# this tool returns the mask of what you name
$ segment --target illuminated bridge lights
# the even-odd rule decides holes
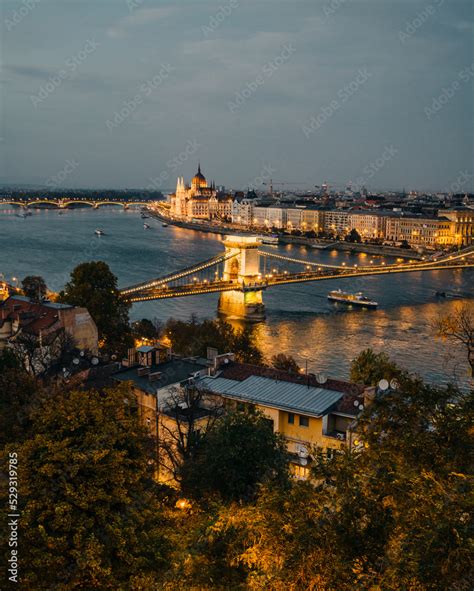
[[[268,256],[291,263],[303,264],[306,270],[296,273],[290,273],[287,269],[277,272],[276,268],[272,269],[273,273],[266,273],[262,279],[262,272],[255,281],[251,282],[226,280],[218,277],[218,271],[214,272],[214,280],[200,279],[196,273],[239,255],[235,254],[229,255],[224,254],[174,274],[126,289],[121,292],[129,301],[134,302],[228,291],[261,291],[269,287],[284,284],[331,279],[338,276],[346,278],[351,277],[388,274],[419,271],[451,269],[459,269],[469,267],[474,267],[474,247],[469,247],[455,255],[441,257],[436,260],[399,262],[389,265],[383,262],[379,265],[373,265],[373,259],[369,265],[361,266],[355,265],[351,267],[344,264],[340,266],[328,265],[295,259],[262,251],[258,251],[261,256]],[[191,283],[179,286],[173,286],[169,283],[193,274]]]

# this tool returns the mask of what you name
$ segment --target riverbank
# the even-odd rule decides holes
[[[301,245],[311,247],[332,249],[340,251],[371,254],[375,256],[388,256],[406,259],[421,260],[424,255],[412,249],[405,249],[382,245],[364,244],[330,240],[313,239],[302,236],[296,236],[281,234],[278,235],[279,243]],[[233,233],[248,235],[260,234],[255,230],[248,230],[231,224],[225,225],[218,225],[206,222],[197,222],[177,220],[170,217],[165,214],[154,209],[147,209],[147,213],[153,217],[165,223],[185,229],[189,229],[197,231],[222,235]]]

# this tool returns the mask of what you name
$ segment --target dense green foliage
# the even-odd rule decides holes
[[[254,503],[223,505],[196,525],[195,536],[188,541],[191,545],[188,583],[212,589],[217,572],[229,588],[246,589],[349,591],[356,589],[397,591],[403,589],[439,591],[471,588],[470,556],[472,551],[469,512],[472,499],[472,459],[467,452],[472,441],[473,396],[446,389],[431,388],[417,380],[406,379],[398,389],[375,399],[363,415],[359,450],[339,454],[329,461],[316,451],[313,467],[316,485],[297,481],[287,490],[277,487],[263,488]]]
[[[284,439],[279,435],[274,433],[272,426],[264,416],[258,413],[235,412],[228,414],[218,421],[187,463],[182,467],[182,487],[184,492],[198,499],[216,494],[225,501],[236,500],[249,500],[255,497],[260,484],[268,482],[277,482],[282,486],[288,481],[288,456]]]
[[[22,290],[25,296],[29,297],[33,301],[40,302],[45,299],[47,291],[47,287],[44,279],[40,276],[26,276],[22,281]]]
[[[24,373],[12,353],[0,353],[0,427],[3,461],[11,450],[18,452],[22,555],[29,558],[20,562],[21,588],[27,591],[90,589],[126,591],[199,589],[353,591],[421,591],[470,590],[472,586],[472,450],[474,395],[449,388],[434,388],[403,372],[386,357],[365,350],[353,367],[362,382],[375,383],[381,377],[398,379],[398,388],[378,393],[365,408],[357,430],[355,449],[343,451],[329,460],[321,449],[312,450],[313,483],[287,479],[287,456],[281,437],[274,435],[267,420],[258,413],[231,412],[213,422],[208,434],[195,447],[191,459],[184,462],[181,494],[191,501],[184,509],[175,508],[176,496],[153,481],[155,450],[137,416],[134,397],[125,385],[100,391],[79,391],[38,381]]]
[[[234,352],[238,361],[259,364],[263,363],[263,355],[254,342],[251,330],[247,327],[237,331],[228,323],[222,320],[205,320],[200,323],[194,315],[188,322],[171,319],[166,323],[165,332],[170,339],[175,353],[187,356],[199,356],[206,357],[207,347],[214,347],[221,353]]]
[[[389,382],[394,379],[397,380],[407,376],[406,372],[397,366],[395,363],[391,361],[387,354],[383,352],[375,353],[372,349],[368,348],[360,353],[357,358],[353,360],[350,370],[350,379],[352,382],[366,385],[376,386],[382,378]]]
[[[298,374],[300,371],[300,367],[296,361],[291,355],[287,355],[283,353],[278,353],[271,358],[271,366],[277,369],[289,372],[289,373]]]
[[[117,286],[117,279],[107,264],[101,261],[81,263],[71,272],[71,279],[60,294],[60,301],[73,305],[87,308],[97,326],[103,351],[120,356],[124,356],[127,350],[133,343],[130,332],[128,313],[130,306],[120,295]]]
[[[22,563],[21,571],[22,589],[69,591],[75,589],[124,589],[131,576],[160,571],[163,566],[167,547],[163,534],[163,512],[160,507],[161,493],[152,478],[149,439],[137,416],[133,397],[125,385],[101,392],[65,391],[40,395],[32,412],[33,423],[29,438],[13,448],[17,452],[20,469],[21,541]]]

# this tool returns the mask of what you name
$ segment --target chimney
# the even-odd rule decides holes
[[[161,378],[162,374],[162,372],[156,371],[158,372],[153,372],[148,374],[148,380],[149,382],[153,382],[158,380]]]

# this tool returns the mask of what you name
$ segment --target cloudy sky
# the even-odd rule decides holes
[[[392,188],[449,190],[455,183],[473,189],[473,1],[467,0],[181,0],[174,2],[138,0],[2,0],[2,182],[45,183],[59,177],[64,187],[154,187],[166,189],[174,185],[177,174],[190,179],[200,159],[204,173],[219,184],[236,188],[258,183],[266,176],[298,189],[327,182],[340,187],[351,181],[376,189]]]

